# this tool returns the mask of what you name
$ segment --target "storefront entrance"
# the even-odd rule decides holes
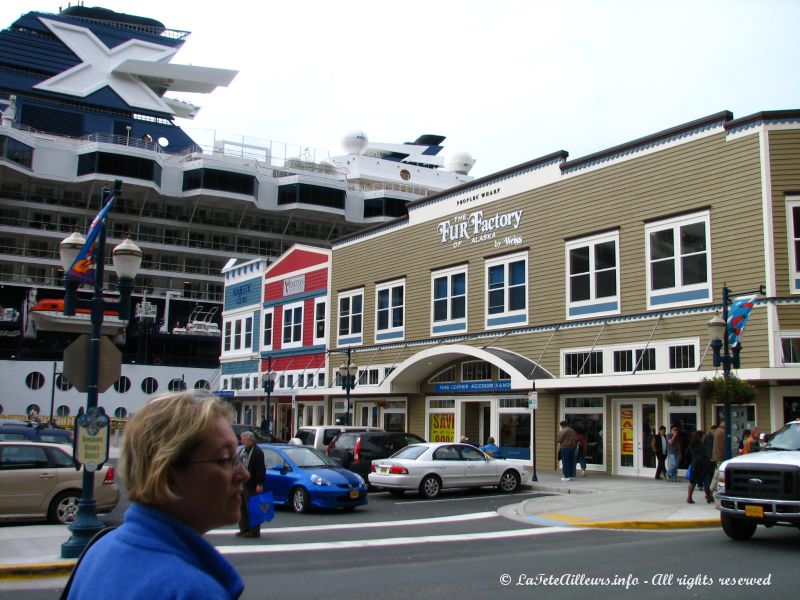
[[[656,429],[656,402],[649,400],[626,400],[614,401],[614,436],[615,440],[614,457],[614,472],[621,475],[640,476],[655,476],[656,458],[651,448],[650,441]]]
[[[362,402],[358,404],[358,417],[356,425],[372,427],[380,427],[379,416],[379,412],[377,404],[373,402]]]

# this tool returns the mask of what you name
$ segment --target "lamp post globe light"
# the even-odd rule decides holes
[[[342,387],[345,391],[346,397],[346,404],[345,425],[351,425],[350,408],[350,391],[356,387],[356,377],[358,369],[357,365],[351,361],[351,349],[347,348],[347,361],[341,365],[339,369],[340,379]]]
[[[272,422],[270,410],[270,403],[271,393],[273,392],[277,375],[276,371],[272,369],[272,359],[270,355],[268,359],[267,371],[263,373],[262,378],[263,387],[266,396],[265,415],[266,423],[267,421],[266,433],[272,433],[271,424]]]
[[[112,251],[114,265],[118,278],[119,300],[106,300],[103,290],[106,234],[103,210],[108,204],[121,195],[121,181],[116,181],[113,195],[107,187],[102,190],[101,218],[95,220],[92,227],[100,227],[96,234],[94,252],[95,260],[93,281],[94,291],[91,299],[79,299],[76,292],[82,283],[69,275],[87,240],[76,231],[60,243],[60,257],[65,276],[64,316],[74,316],[76,308],[88,309],[90,313],[91,327],[87,365],[87,388],[86,417],[88,421],[101,420],[108,421],[101,408],[98,408],[101,334],[105,311],[116,311],[122,321],[129,321],[131,312],[130,303],[135,277],[141,265],[142,251],[128,238]],[[96,515],[96,502],[94,498],[94,470],[102,465],[93,465],[92,470],[83,465],[82,493],[75,520],[69,525],[71,535],[68,541],[62,544],[61,553],[63,558],[77,558],[93,536],[105,526]]]

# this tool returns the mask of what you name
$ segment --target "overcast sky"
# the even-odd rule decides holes
[[[357,129],[365,132],[371,141],[406,142],[425,132],[447,136],[444,153],[467,150],[477,161],[471,175],[482,176],[563,149],[576,158],[726,109],[740,117],[764,110],[800,108],[800,0],[553,0],[521,0],[291,1],[87,0],[86,4],[158,19],[169,28],[193,32],[172,62],[239,70],[232,84],[209,95],[175,95],[204,107],[193,122],[180,121],[183,126],[325,149],[340,155],[342,136]],[[68,4],[54,0],[2,0],[4,28],[30,9],[54,13]]]

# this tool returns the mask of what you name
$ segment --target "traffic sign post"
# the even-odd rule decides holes
[[[532,425],[533,429],[532,440],[532,459],[533,473],[531,478],[535,483],[538,479],[536,464],[536,411],[538,408],[538,392],[534,389],[528,393],[528,407],[532,412]]]

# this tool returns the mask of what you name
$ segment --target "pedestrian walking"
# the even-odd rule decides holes
[[[678,427],[674,425],[671,428],[671,433],[667,441],[667,470],[666,477],[668,481],[676,482],[678,481],[677,472],[680,459],[680,433]]]
[[[651,443],[651,447],[657,460],[657,467],[655,475],[655,479],[659,480],[662,479],[662,474],[666,480],[666,467],[665,463],[667,454],[668,443],[667,445],[666,427],[662,425],[658,428],[658,432],[653,437]]]
[[[691,472],[688,487],[687,503],[694,503],[693,494],[695,487],[699,484],[703,484],[709,463],[705,448],[703,441],[703,434],[702,430],[697,430],[692,433],[688,448]],[[708,503],[714,502],[710,491],[709,487],[705,487],[705,496]]]
[[[576,451],[576,465],[573,471],[573,475],[576,475],[577,465],[581,465],[581,476],[586,477],[586,457],[587,443],[586,436],[582,428],[578,428],[576,431],[577,442]]]
[[[495,457],[499,457],[500,453],[500,448],[495,444],[495,440],[493,436],[489,436],[486,444],[480,448],[483,452],[490,456]]]
[[[557,440],[562,467],[562,481],[570,481],[575,475],[575,468],[577,441],[577,433],[569,426],[568,421],[564,420],[559,423],[561,428],[557,436]]]
[[[122,524],[92,545],[75,568],[67,596],[71,600],[94,600],[99,597],[119,600],[140,600],[146,598],[196,598],[226,600],[238,598],[244,590],[243,581],[234,568],[203,536],[207,531],[237,522],[244,483],[250,477],[237,452],[237,441],[230,425],[231,409],[217,397],[197,391],[185,391],[157,397],[136,412],[127,425],[118,465],[131,501]]]
[[[712,459],[715,464],[714,474],[711,483],[711,488],[715,490],[718,480],[718,474],[721,463],[725,460],[726,454],[725,448],[726,440],[726,421],[721,419],[714,433],[712,453]]]
[[[718,426],[713,424],[703,438],[704,449],[706,457],[706,469],[703,484],[704,489],[709,491],[709,493],[713,494],[714,489],[712,485],[712,480],[716,469],[716,465],[713,459],[713,452],[714,436]]]
[[[745,442],[743,449],[742,454],[747,454],[760,451],[760,431],[758,427],[754,427],[749,438]]]
[[[252,526],[248,506],[249,499],[253,496],[262,493],[265,480],[265,462],[263,450],[256,445],[254,434],[250,431],[243,431],[241,435],[242,447],[240,451],[240,459],[251,475],[245,484],[244,493],[241,498],[239,530],[235,535],[250,538],[257,538],[261,536],[260,525]]]

